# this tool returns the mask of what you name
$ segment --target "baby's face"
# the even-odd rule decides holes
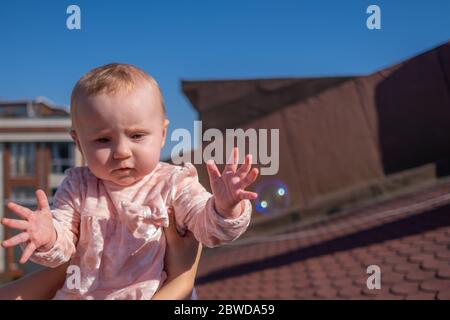
[[[153,171],[159,161],[161,149],[164,145],[168,123],[163,114],[161,102],[157,90],[147,83],[143,83],[128,92],[124,91],[112,94],[103,93],[92,96],[82,96],[77,99],[74,118],[74,130],[72,136],[80,149],[92,173],[99,178],[123,186],[130,185],[140,180],[146,175]]]

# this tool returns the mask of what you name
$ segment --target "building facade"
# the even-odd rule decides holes
[[[62,109],[55,107],[45,99],[39,98],[31,101],[0,101],[0,195],[0,218],[5,217],[18,218],[6,208],[7,202],[12,201],[32,209],[36,207],[35,190],[39,188],[45,191],[51,204],[53,195],[63,178],[65,169],[82,164],[81,154],[77,151],[69,133],[71,122],[69,113]],[[22,266],[17,263],[21,253],[19,248],[0,248],[0,278],[6,279],[13,279],[21,276],[27,268],[34,268],[29,265]],[[9,238],[15,234],[15,230],[0,226],[0,241]]]

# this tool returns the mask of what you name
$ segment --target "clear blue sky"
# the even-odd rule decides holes
[[[114,61],[136,64],[154,76],[159,82],[164,93],[172,129],[182,127],[192,130],[197,114],[181,92],[180,80],[221,79],[239,79],[265,77],[294,77],[367,74],[425,51],[450,39],[450,0],[409,1],[403,0],[378,1],[348,0],[344,1],[258,0],[113,1],[49,1],[20,1],[0,0],[0,99],[19,99],[45,96],[59,105],[68,106],[71,89],[79,77],[92,67]],[[371,3],[381,6],[382,30],[373,31],[366,29],[366,9]],[[81,30],[71,31],[66,28],[66,9],[71,3],[81,7]],[[171,146],[169,142],[162,154],[167,156]]]

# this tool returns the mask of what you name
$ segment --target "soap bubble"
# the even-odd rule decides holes
[[[255,205],[257,212],[261,213],[268,216],[272,216],[278,213],[283,211],[290,206],[290,201],[288,187],[282,181],[278,180],[269,179],[262,182],[255,187],[255,192],[258,192],[258,197],[255,201]]]

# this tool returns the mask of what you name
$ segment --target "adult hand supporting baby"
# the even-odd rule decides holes
[[[164,232],[167,243],[164,261],[165,263],[165,270],[167,274],[167,278],[163,285],[155,294],[151,300],[174,300],[189,299],[193,289],[198,266],[200,260],[202,249],[202,245],[195,239],[194,234],[187,230],[183,237],[177,232],[174,212],[170,207],[168,211],[169,217],[169,227],[165,228]]]
[[[241,215],[242,211],[241,200],[253,200],[257,198],[257,193],[244,190],[255,181],[259,173],[257,168],[252,168],[252,157],[250,153],[246,155],[244,164],[238,169],[238,163],[239,153],[238,148],[234,147],[230,158],[224,168],[222,175],[219,171],[214,161],[210,159],[207,163],[207,169],[211,187],[214,198],[216,211],[225,218],[232,219],[238,218]]]
[[[1,222],[4,225],[8,227],[24,231],[2,242],[2,246],[6,248],[15,246],[23,243],[27,243],[19,262],[23,264],[31,257],[35,250],[46,251],[50,250],[53,246],[56,240],[57,235],[52,220],[52,215],[46,195],[43,190],[37,190],[36,193],[38,208],[36,212],[12,202],[8,203],[7,207],[24,220],[3,218]]]

